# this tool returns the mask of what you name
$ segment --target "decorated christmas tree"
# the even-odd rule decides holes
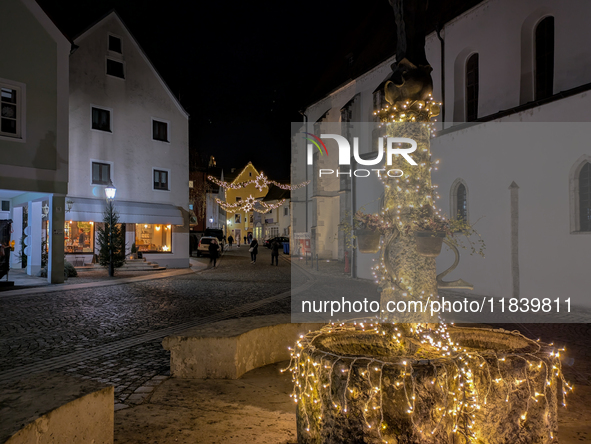
[[[114,269],[122,266],[125,262],[125,231],[123,226],[119,222],[119,216],[112,202],[107,203],[104,213],[103,221],[104,227],[97,227],[98,235],[99,254],[98,256],[99,264],[104,267],[108,267],[110,276],[114,276]]]

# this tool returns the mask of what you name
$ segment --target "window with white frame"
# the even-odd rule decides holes
[[[92,129],[102,131],[108,132],[112,132],[111,121],[111,110],[96,107],[92,107],[91,125]]]
[[[168,171],[154,169],[154,189],[157,190],[169,190],[169,184]]]
[[[290,208],[286,207],[284,209],[284,216],[288,216],[289,214],[289,209]]]
[[[110,174],[111,170],[111,165],[107,163],[96,162],[92,162],[92,183],[99,185],[111,185],[111,178]]]
[[[22,93],[22,88],[4,83],[0,83],[0,135],[5,136],[19,138],[21,137],[22,119],[23,119],[22,106],[23,102]]]
[[[160,141],[169,142],[169,138],[168,123],[163,121],[153,120],[153,139]]]

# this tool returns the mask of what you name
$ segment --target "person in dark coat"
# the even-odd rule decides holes
[[[213,239],[208,248],[210,257],[210,265],[213,261],[213,266],[215,269],[218,255],[219,247],[217,240]]]
[[[229,246],[229,248],[231,248],[234,241],[234,239],[230,234],[230,237],[229,235],[227,239]]]
[[[255,240],[254,238],[250,244],[250,249],[252,249],[251,254],[252,264],[255,264],[256,262],[256,256],[258,253],[258,243],[256,239]]]
[[[279,249],[282,248],[282,245],[278,240],[274,240],[271,245],[271,264],[272,266],[274,261],[276,266],[278,266]]]

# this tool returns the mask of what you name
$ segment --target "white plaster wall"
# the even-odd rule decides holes
[[[591,123],[543,123],[564,108],[591,119],[586,100],[579,95],[495,122],[455,131],[432,140],[433,157],[442,159],[440,169],[433,174],[433,183],[439,185],[440,205],[446,212],[450,211],[449,194],[453,181],[461,177],[468,185],[468,203],[470,223],[479,220],[476,227],[486,242],[485,259],[463,252],[459,267],[445,279],[453,280],[461,277],[475,285],[474,293],[505,297],[512,296],[511,274],[510,185],[514,180],[519,187],[519,243],[520,297],[556,297],[566,295],[583,302],[587,299],[591,280],[588,270],[589,252],[591,248],[591,233],[571,234],[570,215],[569,172],[582,155],[591,156],[591,150],[585,142],[591,128]],[[437,258],[438,272],[445,270],[454,259],[450,251]],[[527,134],[527,144],[515,143],[516,138],[522,140]]]
[[[91,159],[112,163],[111,174],[112,180],[117,189],[116,200],[170,204],[188,211],[188,116],[171,96],[168,90],[116,15],[112,13],[76,40],[79,47],[70,58],[70,170],[69,197],[103,198],[103,187],[91,184]],[[162,265],[177,266],[181,263],[188,265],[188,234],[180,227],[173,227],[173,254],[146,254],[147,259],[156,261]],[[91,129],[91,105],[112,109],[112,133]],[[169,122],[169,143],[152,140],[152,118]],[[125,63],[125,80],[106,75],[106,55]],[[153,168],[169,171],[169,191],[153,190]],[[107,45],[109,33],[121,38],[123,56],[108,51]]]
[[[519,185],[520,224],[519,253],[522,295],[559,295],[564,288],[574,288],[573,294],[580,296],[590,283],[581,267],[588,263],[590,235],[570,235],[568,181],[570,168],[582,154],[591,154],[585,144],[564,146],[557,141],[562,157],[547,142],[557,135],[550,133],[523,146],[495,145],[484,136],[490,126],[480,125],[433,139],[433,154],[442,160],[440,169],[434,176],[434,182],[440,185],[441,207],[449,211],[449,186],[459,176],[468,181],[471,220],[487,215],[477,226],[487,242],[486,258],[463,258],[459,268],[446,279],[464,278],[476,285],[475,292],[501,296],[511,295],[510,257],[509,186],[513,180]],[[590,40],[591,29],[587,22],[591,12],[591,3],[572,0],[561,1],[555,0],[487,0],[446,24],[441,34],[445,41],[446,107],[445,122],[453,122],[458,110],[453,102],[462,98],[464,83],[464,62],[472,52],[478,52],[480,65],[479,116],[484,116],[525,103],[533,97],[533,56],[526,46],[533,37],[535,25],[547,15],[555,16],[555,51],[554,94],[591,82],[591,47],[582,43]],[[328,110],[326,122],[340,122],[339,109],[360,92],[360,115],[354,120],[371,121],[373,104],[372,93],[391,71],[390,66],[395,59],[391,58],[306,108],[311,133],[312,124]],[[503,118],[501,122],[591,122],[589,93],[583,93]],[[427,57],[433,67],[434,97],[441,101],[441,46],[433,32],[426,40]],[[297,183],[305,177],[305,148],[300,144],[292,152],[292,182]],[[370,255],[359,255],[359,277],[371,277],[365,270],[371,259]],[[330,156],[317,162],[324,168],[337,168],[337,156]],[[305,213],[305,205],[297,203],[293,213],[299,224]],[[444,254],[437,261],[441,272],[453,258]],[[361,153],[368,151],[370,139],[368,134],[365,141],[360,140]],[[311,183],[308,187],[308,200],[317,177],[310,173]],[[295,201],[304,198],[304,192],[295,191],[292,197]],[[540,276],[553,276],[551,284]],[[540,130],[550,130],[542,125]]]
[[[68,62],[70,43],[34,0],[7,0],[0,5],[0,14],[5,22],[0,29],[0,41],[13,42],[0,53],[0,81],[21,87],[24,98],[21,102],[23,122],[21,138],[16,138],[0,136],[0,150],[3,154],[0,160],[0,188],[14,190],[50,193],[66,193],[68,178]]]
[[[588,18],[591,14],[591,3],[574,0],[522,0],[518,2],[507,0],[487,0],[445,25],[443,35],[445,42],[446,74],[446,121],[464,121],[463,113],[459,116],[455,109],[458,105],[456,98],[463,97],[463,91],[456,91],[456,78],[464,76],[465,62],[472,52],[479,52],[479,116],[483,116],[524,103],[520,98],[522,59],[522,45],[527,44],[522,37],[522,31],[533,38],[535,25],[544,17],[551,15],[555,17],[555,50],[554,93],[566,90],[591,82],[591,47],[580,44],[591,39],[591,29],[588,25]],[[437,94],[440,83],[439,59],[435,64],[435,56],[440,53],[439,45],[427,45],[427,56],[434,69],[433,75]],[[530,70],[529,76],[533,78],[534,58],[529,50],[525,62]],[[461,72],[456,71],[455,61],[461,61]],[[437,36],[431,35],[428,40],[435,40]],[[534,94],[530,90],[529,101]],[[466,87],[462,77],[461,86]]]
[[[475,52],[479,53],[480,72],[479,87],[479,116],[483,116],[520,105],[522,69],[522,46],[525,42],[522,33],[533,36],[535,25],[543,18],[549,15],[555,16],[555,54],[554,93],[566,90],[591,82],[591,47],[580,43],[591,40],[591,28],[587,23],[591,13],[591,3],[574,0],[523,0],[516,2],[509,0],[486,0],[447,23],[440,34],[445,41],[446,83],[446,121],[454,122],[454,102],[458,95],[455,86],[457,77],[463,88],[463,70],[456,70],[456,61],[461,61],[462,69],[469,55]],[[391,72],[390,66],[396,59],[390,58],[307,108],[308,121],[313,123],[328,110],[327,121],[337,123],[340,119],[340,108],[357,94],[361,94],[361,112],[358,121],[370,121],[372,114],[372,92]],[[441,46],[436,34],[432,32],[426,39],[427,58],[433,68],[434,97],[441,101]],[[533,72],[533,54],[526,54],[526,63]],[[456,118],[457,123],[464,120]]]

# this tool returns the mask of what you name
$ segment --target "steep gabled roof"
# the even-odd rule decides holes
[[[272,184],[269,188],[268,192],[262,200],[266,202],[284,199],[290,199],[290,190],[285,190],[277,186]]]
[[[59,39],[63,38],[72,44],[72,41],[66,33],[59,27],[53,19],[37,1],[33,0],[21,0],[22,2],[33,15],[45,29],[54,40],[59,43]]]
[[[93,32],[93,29],[103,22],[111,18],[116,19],[127,33],[131,40],[135,45],[140,54],[147,63],[163,87],[175,104],[181,113],[188,119],[189,115],[178,100],[148,57],[147,55],[114,8],[104,16],[89,26],[74,38],[74,43],[78,44],[87,36]]]

